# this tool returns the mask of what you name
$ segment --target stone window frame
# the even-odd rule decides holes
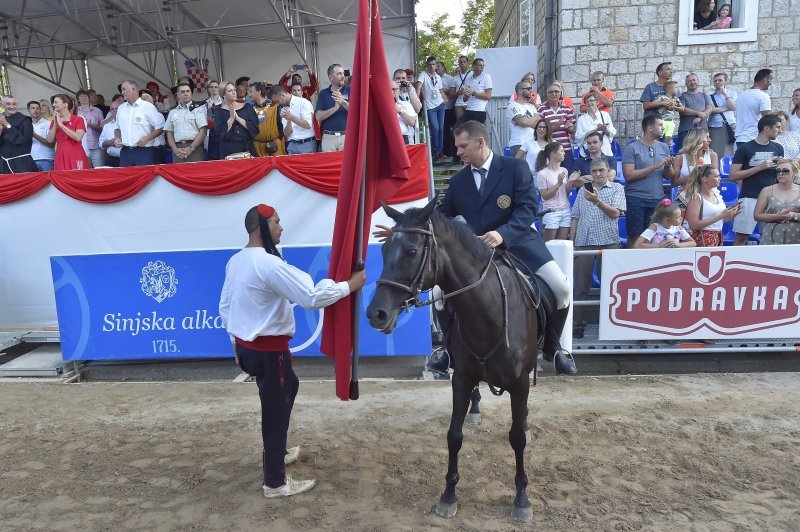
[[[742,27],[722,30],[694,30],[693,25],[695,0],[680,0],[679,8],[678,45],[717,44],[722,43],[755,42],[758,36],[758,0],[742,0],[746,2],[743,10],[744,16]],[[725,0],[716,0],[721,3]]]
[[[519,46],[530,46],[534,43],[532,10],[531,7],[532,0],[521,0],[519,4]],[[527,39],[523,43],[523,26],[527,17]]]

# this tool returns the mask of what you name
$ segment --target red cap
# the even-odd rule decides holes
[[[257,211],[265,218],[271,218],[275,213],[274,207],[263,204],[259,204],[257,207]]]
[[[414,72],[414,70],[409,68],[405,70],[407,76],[413,76]]]

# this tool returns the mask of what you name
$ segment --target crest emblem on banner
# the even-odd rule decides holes
[[[705,252],[699,251],[695,253],[695,263],[693,271],[694,277],[700,284],[713,284],[720,280],[723,276],[725,271],[725,252],[721,251]]]
[[[142,277],[139,279],[143,293],[160,303],[164,300],[176,294],[178,281],[175,275],[175,270],[164,262],[160,260],[153,262],[148,262],[146,266],[141,269]]]
[[[195,85],[195,91],[204,91],[209,80],[208,77],[208,69],[209,61],[206,57],[202,59],[194,59],[194,61],[186,60],[185,65],[188,75],[193,81]],[[202,68],[197,67],[199,63]]]

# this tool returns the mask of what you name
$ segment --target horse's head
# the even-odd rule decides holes
[[[383,208],[386,214],[396,222],[392,236],[382,245],[383,269],[374,294],[367,310],[367,316],[372,327],[387,334],[392,332],[396,324],[398,313],[405,308],[408,300],[415,300],[421,290],[429,289],[434,285],[433,254],[435,241],[432,231],[431,217],[437,204],[434,197],[423,209],[408,209],[404,214],[384,204]]]

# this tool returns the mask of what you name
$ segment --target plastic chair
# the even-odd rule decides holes
[[[681,187],[679,186],[673,186],[675,187],[671,187],[670,194],[670,198],[673,203],[674,203],[679,191]]]
[[[739,190],[737,184],[729,181],[725,181],[720,183],[718,189],[727,207],[736,203],[738,199],[739,194]]]
[[[732,160],[732,156],[723,156],[720,161],[720,175],[722,179],[728,179],[730,176],[730,171]]]
[[[627,237],[627,232],[626,219],[624,215],[618,218],[618,230],[620,238],[620,245],[622,248],[626,247],[628,238]]]
[[[671,149],[670,151],[673,156],[678,154],[679,148],[678,140],[677,136],[676,136],[672,138]]]
[[[578,160],[581,157],[580,152],[580,147],[577,145],[573,143],[572,145],[572,149],[573,155],[574,160]]]
[[[625,181],[622,168],[622,162],[620,158],[617,162],[616,170],[617,174],[615,180],[615,181],[624,185]]]
[[[622,148],[618,141],[616,140],[612,140],[611,145],[612,153],[618,161],[622,160],[623,153]]]
[[[570,207],[572,207],[573,206],[577,196],[578,188],[573,188],[570,193],[568,197],[570,203]]]

